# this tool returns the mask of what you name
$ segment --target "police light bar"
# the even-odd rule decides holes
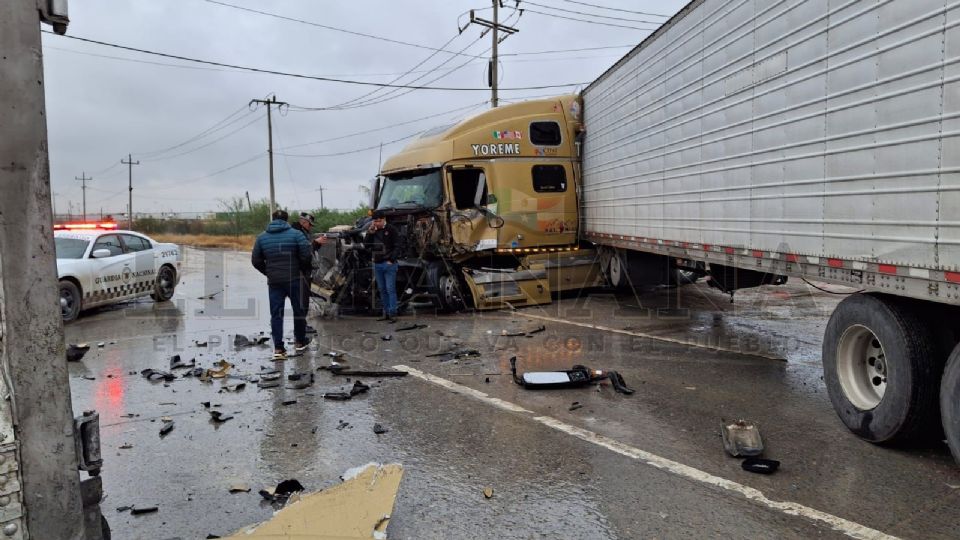
[[[54,230],[114,230],[118,228],[117,223],[113,222],[100,222],[96,223],[78,223],[54,224]]]

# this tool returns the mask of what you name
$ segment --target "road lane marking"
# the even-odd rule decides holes
[[[510,312],[512,314],[534,319],[571,325],[608,332],[646,338],[681,345],[689,346],[711,350],[780,361],[786,361],[784,357],[755,352],[732,349],[715,345],[705,344],[693,341],[674,338],[641,332],[625,330],[605,326],[566,320],[547,316],[524,313],[522,311]]]
[[[594,444],[629,458],[641,461],[660,470],[700,483],[716,487],[741,496],[760,505],[785,514],[826,524],[834,530],[853,538],[863,540],[898,540],[898,538],[849,520],[793,502],[771,500],[759,490],[706,472],[620,442],[606,436],[565,423],[551,417],[538,415],[530,410],[452,381],[403,365],[393,365],[393,369],[407,372],[412,376],[437,385],[456,393],[474,398],[504,410],[530,415],[530,419],[543,425]]]

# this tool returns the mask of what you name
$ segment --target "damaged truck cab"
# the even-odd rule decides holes
[[[489,309],[512,305],[529,305],[551,302],[551,293],[567,289],[577,289],[602,284],[593,249],[580,249],[578,234],[578,138],[582,129],[579,98],[573,95],[526,102],[491,109],[457,124],[431,129],[385,162],[373,186],[371,207],[387,212],[387,220],[400,231],[405,257],[399,261],[398,290],[404,300],[429,299],[441,309],[451,311],[467,307]],[[367,268],[354,264],[354,276],[341,285],[373,284]],[[354,287],[353,298],[366,297],[374,308],[377,298],[362,286]],[[341,238],[364,234],[360,228],[340,233]],[[357,239],[345,242],[358,247]]]

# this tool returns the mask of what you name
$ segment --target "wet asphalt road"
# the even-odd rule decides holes
[[[833,412],[820,377],[820,340],[828,315],[839,298],[797,284],[738,292],[735,302],[701,284],[618,299],[602,292],[511,312],[435,316],[429,312],[403,316],[399,325],[415,321],[429,327],[407,332],[363,316],[311,322],[320,332],[308,354],[274,364],[268,347],[233,350],[233,335],[268,332],[266,286],[243,253],[187,249],[183,277],[174,302],[156,305],[148,299],[89,312],[66,328],[67,343],[90,342],[94,347],[81,362],[70,364],[74,410],[99,410],[104,458],[104,511],[118,539],[203,538],[269,518],[273,511],[255,492],[286,478],[296,478],[311,491],[330,487],[346,469],[372,461],[403,463],[405,473],[388,531],[391,538],[827,538],[866,533],[856,525],[903,538],[957,538],[960,518],[960,472],[943,446],[894,450],[864,443],[846,431]],[[144,368],[166,369],[172,353],[209,368],[220,357],[234,364],[233,374],[254,374],[263,366],[317,374],[316,386],[302,390],[248,387],[239,393],[219,392],[223,383],[180,378],[168,384],[148,382],[138,374]],[[616,394],[609,386],[530,392],[511,383],[508,358],[518,355],[520,370],[568,368],[574,364],[619,371],[637,392],[631,396]],[[781,470],[769,477],[749,474],[723,452],[719,434],[720,419],[747,418],[760,424],[769,457],[782,461]],[[368,379],[373,389],[346,402],[324,400],[321,393],[351,386],[352,382],[315,368],[329,364],[331,350],[341,351],[352,368],[408,366],[417,372],[401,379]],[[447,362],[425,355],[458,347],[478,348],[481,358]],[[210,422],[204,400],[236,417],[220,426]],[[137,517],[115,509],[127,505],[158,505],[159,512]],[[546,330],[531,337],[503,337],[502,331],[531,330],[543,324]],[[164,415],[173,418],[174,431],[162,438],[158,435]],[[229,494],[229,485],[247,482],[252,492]],[[374,435],[372,424],[380,423],[390,431]],[[484,487],[493,487],[494,497],[484,499]],[[211,301],[197,298],[221,290]]]

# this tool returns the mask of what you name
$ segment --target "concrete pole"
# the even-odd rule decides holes
[[[7,0],[0,3],[0,127],[0,349],[0,369],[13,397],[0,403],[4,409],[12,401],[16,438],[19,442],[22,505],[30,539],[82,539],[84,535],[83,514],[77,458],[73,440],[71,395],[65,356],[53,239],[43,70],[38,5],[36,0]],[[0,455],[6,456],[7,436],[0,434]],[[11,506],[0,509],[5,517],[16,509]]]
[[[270,210],[271,216],[267,219],[272,220],[272,216],[276,209],[273,156],[272,125],[271,104],[268,103],[267,108],[268,130],[268,149],[269,171],[269,183],[270,205]],[[275,102],[276,98],[274,96],[273,101]]]
[[[492,54],[490,71],[491,75],[491,91],[492,89],[491,104],[492,108],[498,108],[498,28],[499,24],[498,15],[498,5],[501,0],[493,0],[493,12],[492,41]]]

